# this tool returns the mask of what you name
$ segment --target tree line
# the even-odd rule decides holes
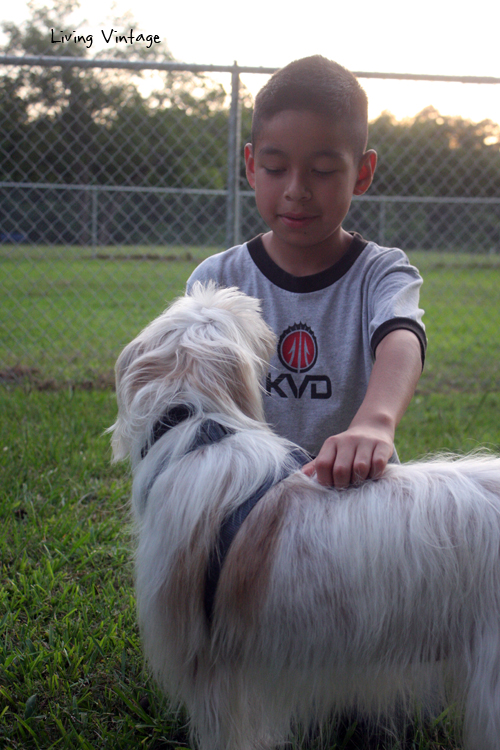
[[[113,69],[14,66],[0,70],[0,152],[2,181],[79,185],[221,189],[226,188],[229,105],[227,91],[209,77],[181,71],[159,72],[154,90],[145,91],[144,73]],[[442,115],[430,106],[414,117],[399,122],[387,111],[370,124],[369,146],[379,151],[379,165],[369,195],[460,197],[500,197],[500,125],[487,119],[477,124],[462,118]],[[85,56],[89,52],[79,44],[50,45],[51,28],[64,28],[78,8],[78,0],[57,0],[52,8],[31,4],[31,17],[22,24],[2,23],[6,41],[1,50],[4,54]],[[242,144],[250,137],[252,98],[243,88],[241,100]],[[139,59],[173,59],[164,42],[147,49],[143,46],[132,54]],[[11,194],[1,201],[13,216],[25,210]],[[164,209],[157,196],[141,197],[159,217]],[[80,225],[88,228],[90,208],[88,204],[80,209]],[[113,57],[130,56],[130,49],[115,47]],[[247,188],[243,164],[241,159],[241,187]],[[129,209],[122,209],[123,222],[131,222]],[[73,237],[79,236],[75,229],[69,229]]]
[[[225,188],[227,155],[228,96],[221,85],[206,77],[186,72],[161,73],[161,85],[147,95],[141,92],[141,75],[126,71],[71,68],[45,68],[21,66],[4,70],[0,78],[0,142],[3,180],[113,185],[191,187],[218,189]],[[475,124],[459,117],[442,116],[430,106],[415,117],[401,122],[384,112],[370,126],[370,146],[379,150],[379,166],[371,193],[383,195],[492,196],[500,195],[500,126],[489,120]],[[48,44],[50,29],[63,27],[78,7],[77,0],[58,0],[52,9],[31,5],[32,16],[23,24],[3,23],[5,39],[3,54],[61,55],[60,47]],[[242,104],[243,142],[249,135],[252,99],[243,91]],[[149,59],[172,59],[164,43],[152,49],[143,49],[133,55]],[[81,56],[89,51],[80,46],[67,44],[63,50],[64,55]],[[114,57],[126,55],[130,50],[115,48]]]
[[[220,189],[225,187],[227,155],[228,96],[221,85],[206,77],[186,72],[161,73],[161,85],[147,95],[141,92],[141,75],[126,71],[71,68],[45,68],[21,66],[4,70],[0,78],[0,141],[3,180],[114,185],[190,187]],[[442,116],[430,106],[415,117],[401,122],[384,112],[370,126],[370,146],[379,150],[379,167],[371,193],[383,195],[492,196],[500,195],[500,126],[489,120],[475,124],[459,117]],[[61,47],[48,44],[50,29],[62,27],[79,6],[76,0],[58,0],[52,9],[31,5],[32,16],[23,24],[3,23],[5,39],[3,54],[61,55]],[[242,104],[243,140],[249,135],[252,99],[243,91]],[[164,44],[133,53],[148,59],[172,59]],[[62,51],[65,55],[80,56],[89,52],[84,47],[67,44]],[[113,56],[122,56],[130,50],[116,49]]]

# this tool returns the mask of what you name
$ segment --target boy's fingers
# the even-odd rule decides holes
[[[374,479],[378,479],[383,473],[392,454],[392,450],[388,446],[380,445],[375,448],[372,459],[371,465],[370,478]]]
[[[386,443],[378,443],[374,446],[372,441],[363,441],[353,448],[349,446],[343,446],[338,448],[334,464],[332,469],[333,483],[336,488],[344,488],[352,484],[358,484],[370,478],[377,479],[383,474],[389,459],[392,454],[392,447]]]
[[[352,483],[355,484],[359,483],[367,479],[370,474],[370,471],[373,465],[372,454],[371,449],[362,448],[358,448],[354,460],[352,470]]]
[[[369,478],[378,479],[382,474],[392,453],[392,446],[385,442],[376,442],[369,440],[354,441],[350,440],[340,440],[336,436],[335,439],[327,439],[323,445],[317,458],[305,465],[301,470],[308,476],[312,476],[316,472],[317,482],[325,486],[333,486],[338,489],[343,489],[352,484],[357,484]]]
[[[336,459],[337,453],[337,445],[335,440],[327,439],[323,445],[318,455],[315,460],[315,465],[317,477],[317,481],[324,486],[331,486],[334,484],[333,469]]]
[[[332,468],[331,475],[333,479],[333,485],[340,489],[348,487],[351,483],[356,447],[350,444],[344,444],[338,448]],[[330,485],[332,483],[330,479]]]
[[[315,460],[312,461],[302,466],[301,471],[308,476],[312,476],[316,470],[315,465]]]

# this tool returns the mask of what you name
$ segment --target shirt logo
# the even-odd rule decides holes
[[[318,354],[317,341],[314,333],[310,327],[300,322],[286,329],[281,335],[278,345],[278,355],[281,363],[289,370],[296,373],[302,373],[306,372],[312,368],[316,362]]]

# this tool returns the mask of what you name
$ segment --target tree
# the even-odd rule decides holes
[[[500,192],[500,125],[488,120],[476,123],[458,117],[444,116],[432,107],[428,107],[413,118],[397,122],[390,113],[384,112],[370,126],[370,146],[378,150],[380,159],[371,193],[385,195],[402,195],[456,197],[488,197],[498,196]]]
[[[5,162],[4,179],[88,184],[98,182],[121,169],[126,184],[138,184],[147,173],[150,185],[152,176],[146,162],[152,158],[147,129],[153,142],[173,154],[179,151],[177,142],[180,118],[186,120],[186,130],[193,130],[198,120],[220,119],[225,112],[226,92],[207,77],[182,71],[157,74],[160,86],[148,96],[143,93],[140,84],[143,73],[112,69],[15,66],[0,76],[0,129]],[[57,0],[51,9],[30,3],[31,17],[20,26],[8,22],[2,25],[8,40],[1,51],[7,54],[28,55],[88,56],[89,50],[80,44],[47,45],[51,28],[79,28],[69,20],[79,7],[78,0]],[[134,51],[135,56],[166,60],[173,59],[165,43],[147,49],[143,46]],[[128,51],[116,44],[100,53],[120,57]]]
[[[145,73],[125,70],[72,67],[14,66],[0,74],[0,151],[2,162],[2,179],[20,182],[92,185],[194,187],[220,188],[225,186],[227,125],[227,95],[223,88],[204,76],[182,71],[156,73],[156,86],[152,93],[145,93],[141,84]],[[57,0],[51,8],[30,3],[31,17],[21,25],[3,23],[3,30],[7,40],[1,51],[8,54],[25,55],[89,56],[89,50],[81,44],[50,44],[50,29],[78,29],[81,25],[70,20],[79,8],[77,0]],[[66,205],[63,217],[58,196],[53,195],[52,232],[49,240],[61,239],[87,243],[90,224],[91,196],[90,191],[73,192],[66,198],[77,202],[72,206]],[[143,46],[133,50],[117,45],[102,50],[98,55],[170,60],[172,56],[164,43],[147,49]],[[116,194],[109,204],[111,212],[128,216],[124,195]],[[30,236],[36,235],[38,225],[31,212],[25,222],[30,224]],[[129,28],[138,27],[129,17],[125,23]],[[151,203],[158,199],[148,196]]]

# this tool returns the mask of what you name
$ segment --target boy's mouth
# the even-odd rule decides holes
[[[314,215],[298,214],[287,213],[285,214],[280,214],[280,217],[283,223],[288,227],[301,228],[308,226],[316,218]]]

